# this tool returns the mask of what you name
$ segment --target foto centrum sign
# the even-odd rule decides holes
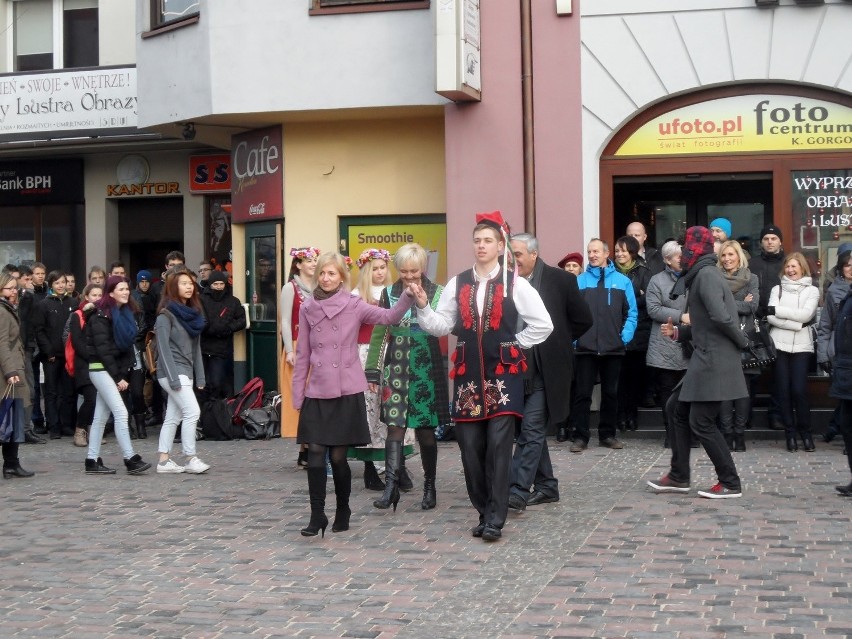
[[[852,108],[840,104],[798,96],[763,94],[752,94],[712,100],[673,110],[649,121],[636,130],[616,151],[615,156],[657,156],[661,155],[814,150],[822,151],[852,149]]]

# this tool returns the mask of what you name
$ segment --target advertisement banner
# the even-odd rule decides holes
[[[230,192],[231,188],[231,174],[230,155],[224,154],[191,156],[189,160],[189,181],[191,193],[207,193]]]
[[[137,75],[135,67],[117,67],[92,70],[79,70],[0,76],[0,139],[22,139],[37,138],[44,134],[55,135],[109,130],[113,133],[118,129],[136,130],[138,120],[137,111]]]
[[[615,152],[617,157],[777,151],[832,151],[852,149],[852,108],[835,103],[797,96],[754,94],[717,99],[676,109],[651,120],[635,131]]]
[[[83,164],[81,160],[47,160],[36,161],[0,162],[0,200],[4,206],[20,206],[79,203],[84,201]]]
[[[283,157],[282,130],[280,125],[233,136],[231,158],[232,184],[231,191],[232,219],[233,223],[243,223],[279,219],[283,218]]]
[[[348,227],[348,253],[354,263],[366,248],[380,248],[388,250],[392,255],[404,244],[415,242],[421,245],[427,252],[427,262],[426,275],[431,281],[442,284],[447,281],[446,238],[446,223],[425,223],[407,222],[404,216],[399,216],[399,223],[371,225],[352,225]],[[352,276],[353,288],[358,280],[359,270],[356,263],[352,268]],[[399,277],[391,261],[389,267],[394,281]]]

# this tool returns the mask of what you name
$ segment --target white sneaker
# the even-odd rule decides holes
[[[168,459],[164,462],[159,462],[157,465],[156,472],[159,473],[175,474],[176,473],[184,473],[186,468],[175,463],[172,459]]]
[[[206,464],[197,457],[192,457],[189,461],[185,466],[184,469],[186,473],[199,474],[203,473],[210,469],[210,465]]]

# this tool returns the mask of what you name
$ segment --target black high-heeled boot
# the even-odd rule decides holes
[[[379,491],[383,491],[385,487],[384,483],[380,478],[376,469],[375,464],[371,461],[364,461],[364,480],[365,488],[369,490]]]
[[[404,443],[403,445],[403,451],[400,458],[400,468],[397,479],[398,487],[401,492],[408,492],[414,488],[412,479],[406,468],[406,463],[404,451]]]
[[[386,458],[385,489],[383,495],[373,503],[374,507],[381,509],[386,509],[392,506],[395,512],[400,496],[398,481],[400,471],[403,445],[401,441],[386,440]]]
[[[345,466],[340,472],[332,463],[333,479],[336,497],[336,511],[332,526],[333,533],[349,530],[349,524],[351,513],[349,505],[349,500],[351,492],[351,472],[347,462]]]
[[[810,431],[801,431],[800,434],[803,443],[803,447],[806,452],[815,452],[815,446],[812,435]]]
[[[420,444],[421,457],[424,473],[424,477],[423,498],[421,504],[422,510],[427,510],[435,508],[436,504],[436,482],[437,444],[426,445]]]
[[[326,471],[324,466],[318,468],[308,467],[307,471],[308,477],[309,491],[311,511],[311,518],[309,524],[301,530],[301,536],[316,536],[321,531],[324,538],[324,532],[328,524],[328,519],[324,512],[326,489]]]
[[[137,435],[139,439],[145,439],[148,437],[146,427],[144,414],[137,414],[132,417],[135,423]]]

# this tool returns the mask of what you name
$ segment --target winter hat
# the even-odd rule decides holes
[[[773,224],[769,224],[762,229],[760,233],[760,238],[761,242],[765,235],[773,234],[776,235],[779,239],[783,241],[783,236],[780,228]]]
[[[837,255],[839,256],[845,252],[852,251],[852,243],[848,242],[845,242],[838,247],[837,251]]]
[[[729,239],[732,235],[732,226],[731,222],[727,219],[723,217],[720,217],[713,220],[708,224],[708,228],[716,227],[722,230]]]
[[[151,282],[151,273],[147,270],[140,270],[136,276],[136,280],[137,284],[142,281]]]
[[[563,269],[568,262],[574,262],[579,264],[582,269],[584,260],[582,254],[578,252],[574,252],[568,254],[559,261],[558,266]]]
[[[714,254],[714,239],[711,232],[708,228],[700,226],[693,226],[686,230],[684,245],[682,251],[682,271],[688,271],[702,255]]]
[[[208,277],[207,282],[208,286],[215,282],[223,282],[227,284],[228,280],[228,274],[222,271],[213,270]]]

